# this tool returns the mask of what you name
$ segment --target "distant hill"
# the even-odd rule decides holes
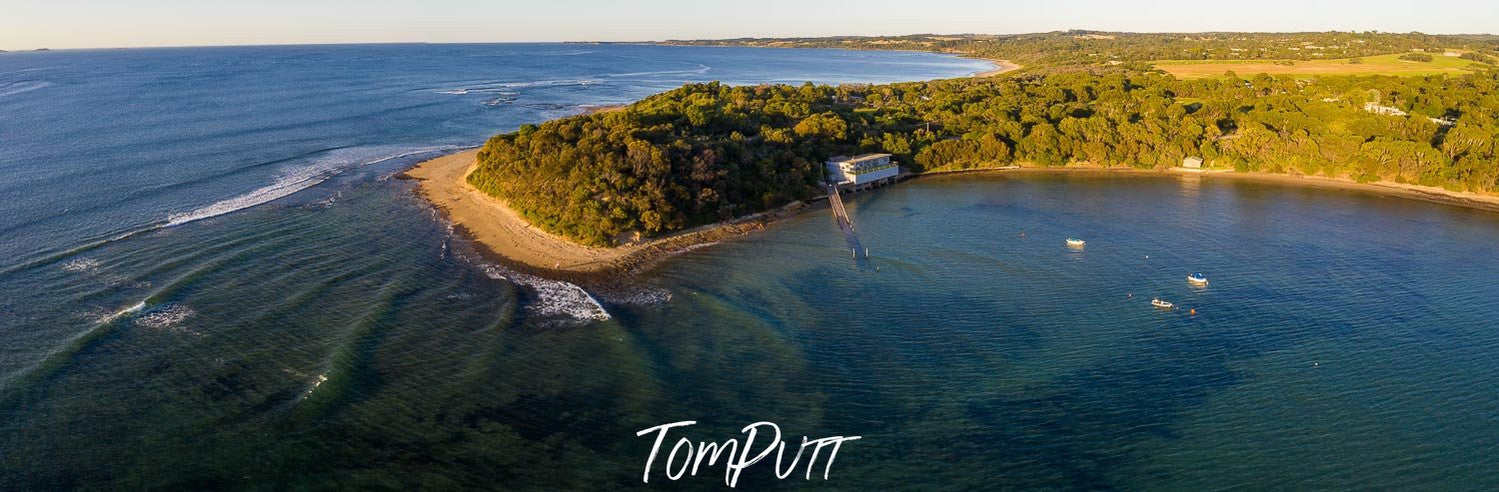
[[[667,45],[826,48],[870,50],[910,50],[961,54],[983,58],[1013,60],[1030,66],[1043,65],[1054,68],[1171,60],[1315,60],[1344,59],[1416,51],[1437,51],[1453,48],[1480,50],[1499,50],[1499,37],[1491,35],[1431,35],[1419,33],[1339,32],[1267,33],[1134,33],[1073,30],[1042,33],[1005,35],[959,34],[955,35],[855,36],[812,38],[749,38],[714,40],[671,40],[658,43]]]

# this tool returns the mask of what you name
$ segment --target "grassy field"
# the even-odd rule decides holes
[[[1469,68],[1479,68],[1485,65],[1455,57],[1448,57],[1436,52],[1431,62],[1416,62],[1398,59],[1399,54],[1382,55],[1362,58],[1362,63],[1354,64],[1348,59],[1297,61],[1290,65],[1275,64],[1275,60],[1166,60],[1154,62],[1155,67],[1184,79],[1196,79],[1222,76],[1230,70],[1241,76],[1249,76],[1261,73],[1310,77],[1322,75],[1376,75],[1417,76],[1467,73]]]

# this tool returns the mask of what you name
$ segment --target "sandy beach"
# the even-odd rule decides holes
[[[1499,212],[1499,195],[1452,191],[1443,188],[1385,181],[1362,183],[1350,179],[1315,176],[1260,173],[1247,173],[1223,170],[1190,171],[1177,168],[1167,169],[1142,169],[1122,167],[1107,167],[1088,165],[1072,165],[1061,167],[1043,167],[1027,165],[1012,165],[1004,167],[934,171],[915,175],[911,177],[929,177],[975,173],[1087,173],[1200,177],[1207,179],[1241,180],[1284,185],[1376,193],[1388,197],[1418,200],[1448,205]]]
[[[1452,191],[1443,188],[1385,181],[1361,183],[1348,179],[1313,176],[1306,176],[1254,173],[1240,173],[1239,172],[1206,172],[1200,174],[1210,179],[1234,179],[1287,185],[1369,192],[1391,197],[1418,200],[1441,204],[1499,212],[1499,195]]]
[[[1024,68],[1020,65],[1007,60],[985,59],[985,60],[995,64],[997,68],[987,71],[978,73],[973,75],[975,77],[992,77]]]
[[[716,242],[764,228],[765,224],[794,213],[802,204],[794,203],[773,212],[755,214],[728,222],[712,224],[641,242],[610,248],[596,248],[575,243],[532,226],[500,200],[485,194],[468,184],[465,179],[475,166],[478,148],[422,162],[404,173],[403,177],[419,181],[418,193],[446,214],[457,227],[486,249],[512,266],[540,272],[570,274],[607,274],[643,268],[696,245]]]
[[[463,179],[475,168],[478,148],[424,162],[404,174],[420,181],[418,188],[420,194],[448,214],[449,219],[462,228],[475,240],[506,259],[533,267],[576,272],[594,272],[608,269],[615,262],[630,255],[636,249],[628,246],[609,249],[587,247],[563,239],[533,227],[503,203],[480,192]]]

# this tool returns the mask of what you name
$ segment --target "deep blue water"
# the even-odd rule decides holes
[[[693,250],[635,278],[579,286],[506,270],[485,260],[403,181],[390,177],[416,161],[479,143],[496,132],[606,104],[627,102],[688,82],[876,82],[960,76],[987,68],[982,62],[918,53],[568,45],[393,45],[72,51],[0,55],[0,489],[99,487],[615,488],[637,486],[651,443],[634,432],[671,421],[698,420],[680,435],[722,442],[753,421],[776,421],[789,436],[862,435],[841,449],[828,486],[844,488],[1289,488],[1499,488],[1499,254],[1499,215],[1373,195],[1205,179],[1026,175],[928,178],[853,198],[848,205],[871,258],[853,260],[825,209],[814,210],[744,239]],[[780,484],[763,464],[746,471],[741,488]],[[678,483],[706,487],[723,483],[721,466]],[[1184,276],[1198,270],[1212,279],[1208,288],[1191,288]],[[1178,312],[1151,309],[1154,295],[1175,301]],[[1062,246],[1069,235],[1090,241],[1080,252]],[[658,463],[650,484],[666,482]]]

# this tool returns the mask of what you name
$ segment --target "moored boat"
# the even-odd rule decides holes
[[[1159,298],[1156,298],[1151,301],[1152,306],[1163,309],[1170,309],[1174,308],[1174,304],[1170,302],[1163,300]]]
[[[1200,273],[1195,273],[1188,276],[1187,279],[1191,284],[1196,285],[1208,285],[1208,279]]]
[[[1066,239],[1066,244],[1070,247],[1079,248],[1084,247],[1086,243],[1084,240],[1073,238]]]

